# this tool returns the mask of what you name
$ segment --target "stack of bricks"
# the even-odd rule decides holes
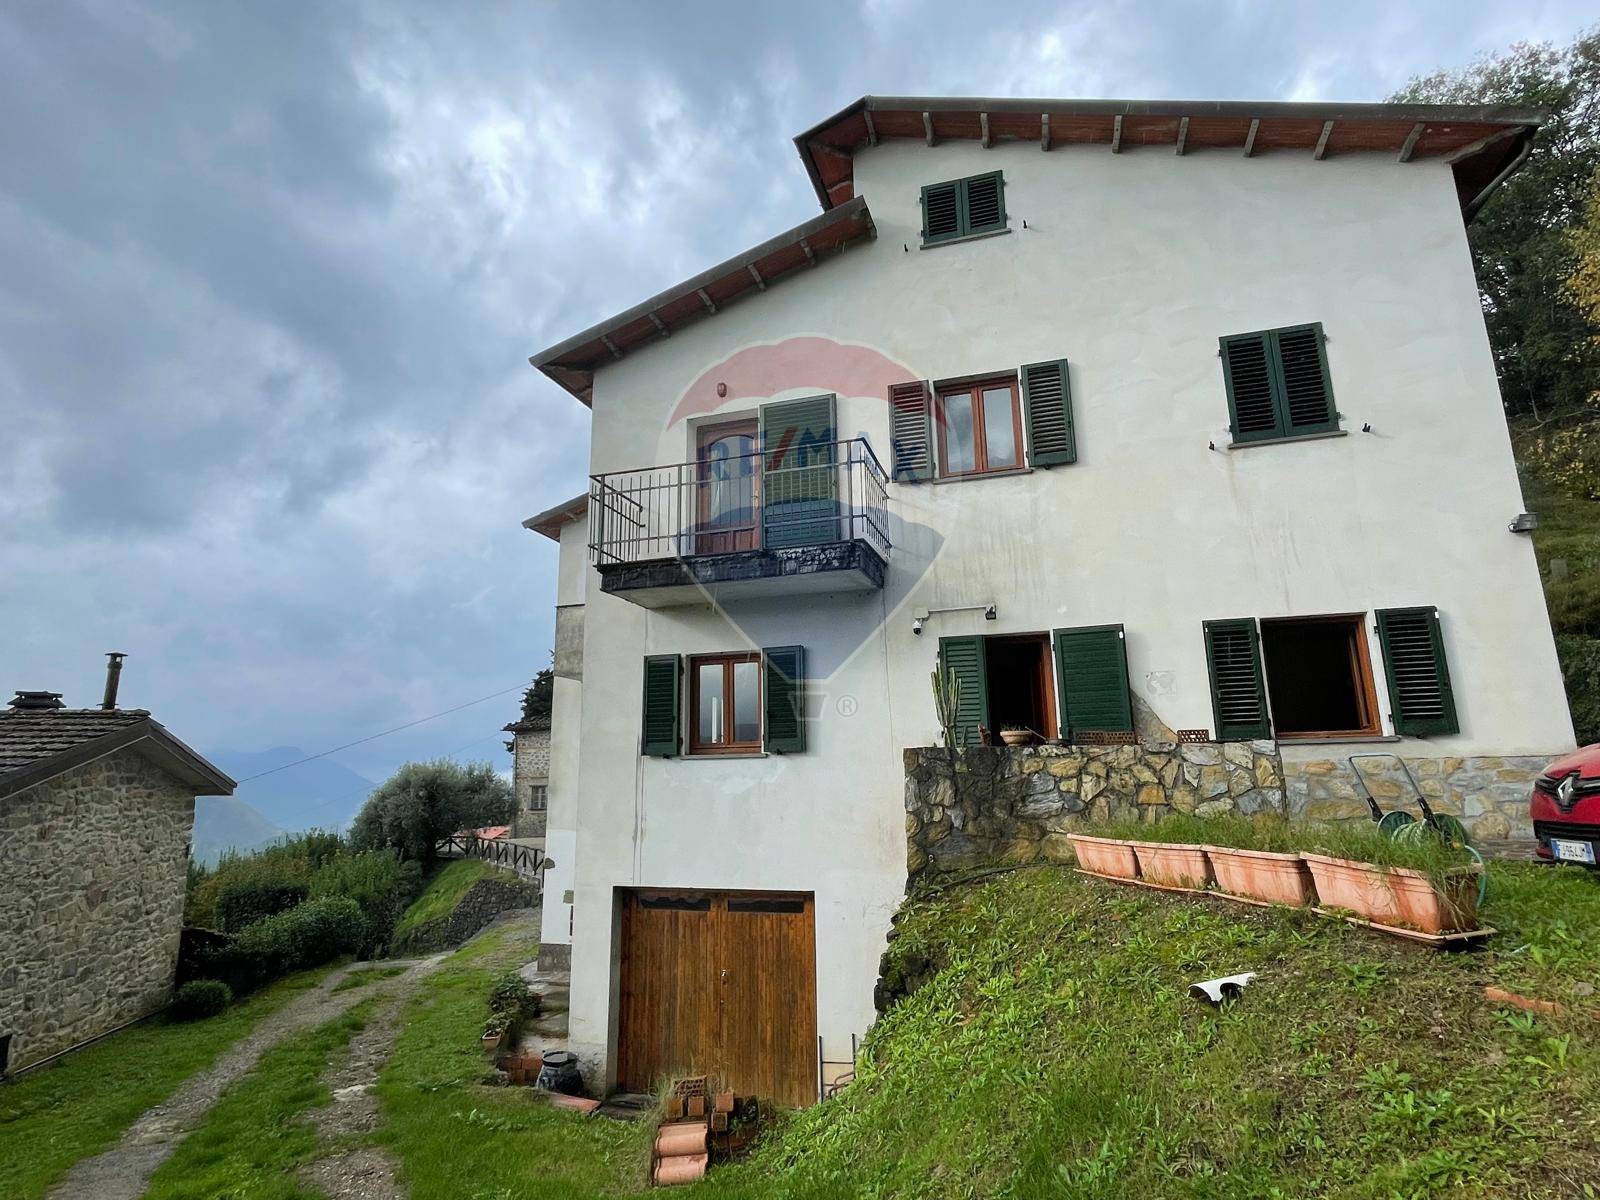
[[[515,1086],[531,1086],[535,1084],[542,1066],[542,1057],[536,1054],[502,1056],[496,1064],[498,1068],[506,1073],[511,1084]]]

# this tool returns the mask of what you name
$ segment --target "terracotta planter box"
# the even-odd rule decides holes
[[[1141,878],[1149,882],[1187,888],[1205,888],[1212,880],[1212,874],[1205,848],[1199,845],[1146,842],[1132,842],[1138,862]]]
[[[1477,883],[1482,867],[1474,866],[1451,870],[1444,880],[1444,894],[1435,888],[1433,880],[1424,872],[1400,868],[1381,868],[1369,864],[1312,854],[1302,855],[1312,874],[1321,906],[1346,909],[1375,923],[1411,928],[1428,933],[1450,933],[1475,928]]]
[[[1317,895],[1309,869],[1299,854],[1258,851],[1208,845],[1204,847],[1219,887],[1226,892],[1249,899],[1295,907],[1304,907],[1315,903]]]
[[[1067,835],[1081,867],[1085,870],[1098,874],[1130,879],[1139,878],[1139,864],[1131,843],[1115,839],[1100,838],[1075,833]]]

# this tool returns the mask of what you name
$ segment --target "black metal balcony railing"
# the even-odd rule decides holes
[[[857,540],[866,542],[886,561],[890,548],[887,518],[887,476],[864,437],[847,440],[590,476],[590,553],[596,566],[806,547]]]

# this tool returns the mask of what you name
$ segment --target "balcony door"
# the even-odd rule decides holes
[[[697,433],[696,475],[697,509],[693,552],[697,555],[721,554],[756,549],[759,543],[760,485],[757,420],[749,419],[700,427]]]

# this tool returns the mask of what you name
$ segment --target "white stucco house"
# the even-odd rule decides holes
[[[961,679],[960,734],[973,745],[1010,726],[1070,744],[1127,745],[1125,768],[1046,813],[1043,832],[1131,803],[1353,818],[1363,813],[1348,757],[1381,752],[1485,837],[1517,831],[1531,774],[1574,741],[1531,543],[1512,527],[1523,510],[1464,225],[1525,156],[1538,118],[1524,111],[1382,105],[863,98],[795,139],[823,213],[530,359],[593,414],[589,491],[527,522],[561,544],[544,929],[548,955],[571,948],[571,1041],[603,1083],[642,1089],[678,1066],[719,1072],[730,1086],[803,1104],[844,1064],[874,1016],[873,988],[888,922],[923,851],[909,842],[907,751],[938,741],[930,674],[939,663]]]

